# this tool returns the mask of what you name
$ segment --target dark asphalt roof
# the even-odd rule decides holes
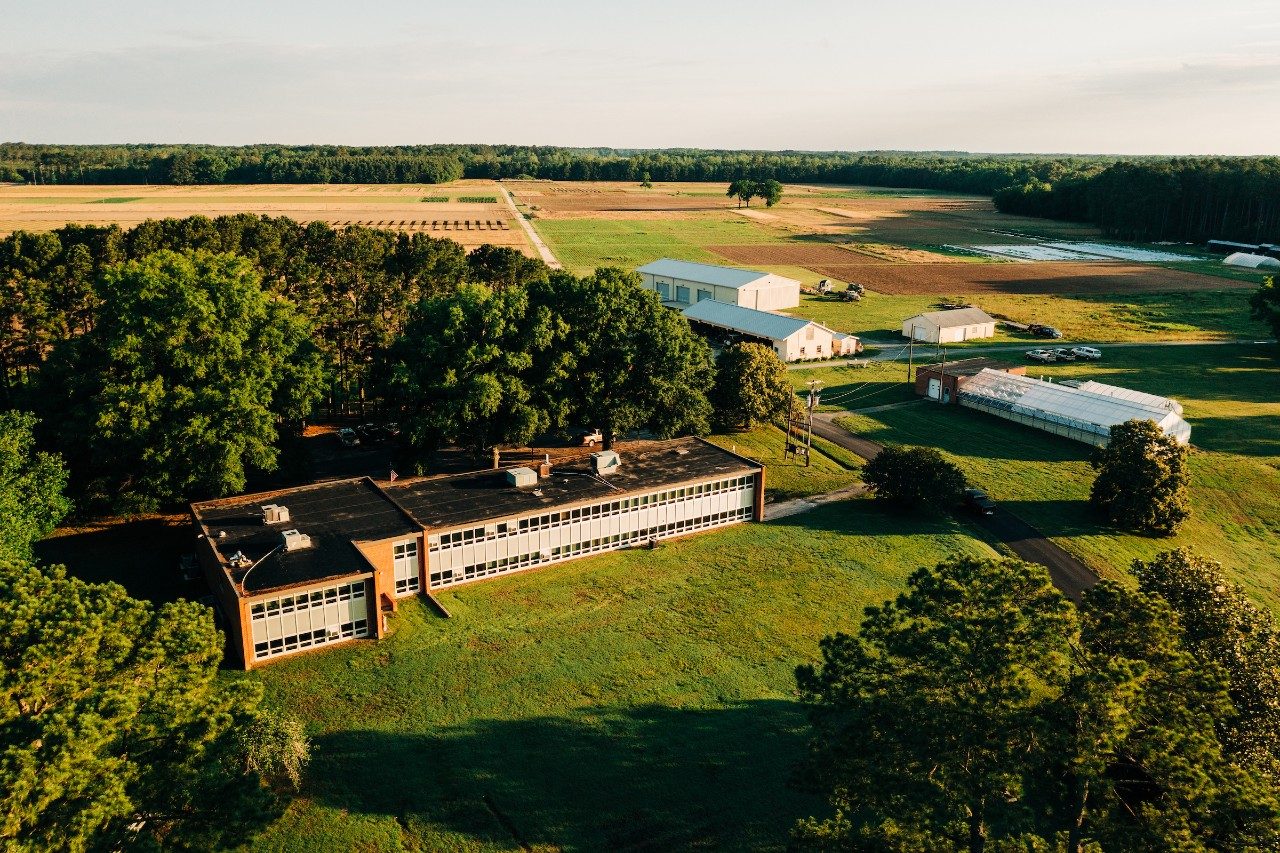
[[[536,487],[518,488],[507,485],[504,470],[490,471],[426,479],[387,487],[387,493],[428,528],[446,528],[534,513],[563,506],[594,501],[629,492],[654,489],[723,474],[729,476],[753,472],[762,467],[701,439],[691,438],[676,441],[620,443],[616,448],[621,461],[619,469],[606,477],[607,483],[588,474],[592,471],[589,452],[571,461],[554,463],[550,478],[540,479]]]
[[[1023,366],[989,358],[976,358],[971,358],[946,362],[941,365],[935,363],[918,365],[917,372],[937,373],[944,372],[949,375],[956,376],[971,376],[976,375],[984,369],[989,369],[1004,372]]]
[[[276,493],[195,504],[193,510],[225,561],[238,551],[254,562],[262,560],[247,576],[246,591],[252,593],[372,570],[351,541],[377,540],[418,532],[420,528],[366,479],[333,482]],[[281,543],[281,531],[294,528],[311,537],[311,548],[288,552],[281,549],[261,560]],[[280,524],[264,525],[260,506],[273,503],[288,507],[291,521]],[[243,570],[232,570],[234,579],[238,579]]]

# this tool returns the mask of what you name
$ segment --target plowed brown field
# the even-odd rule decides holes
[[[817,270],[819,266],[877,263],[888,263],[888,261],[828,243],[809,244],[780,244],[714,245],[705,248],[737,263],[763,265],[785,265],[800,266]]]
[[[857,282],[877,292],[893,295],[976,294],[987,293],[1022,294],[1113,294],[1240,289],[1253,289],[1256,284],[1149,265],[1096,262],[982,263],[964,263],[889,264],[881,263],[831,264],[811,268],[820,273],[840,280]]]

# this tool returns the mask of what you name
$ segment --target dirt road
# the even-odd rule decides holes
[[[563,268],[561,264],[527,219],[520,212],[510,191],[500,185],[499,190],[516,220],[524,230],[533,245],[539,253],[543,261],[552,269],[559,270]]]

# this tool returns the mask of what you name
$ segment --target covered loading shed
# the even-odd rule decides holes
[[[1181,416],[1181,405],[1173,400],[1100,383],[1069,384],[1048,382],[1030,377],[985,369],[968,380],[958,393],[959,405],[1096,446],[1107,446],[1111,427],[1133,419],[1154,421],[1165,434],[1186,445],[1190,439],[1190,426]]]
[[[1266,255],[1253,253],[1236,252],[1227,256],[1223,261],[1223,265],[1253,269],[1280,269],[1280,259]]]
[[[917,368],[914,384],[916,394],[944,403],[955,403],[958,399],[958,393],[970,379],[985,370],[989,370],[1020,375],[1025,375],[1027,368],[1023,365],[1016,365],[989,358],[973,358],[946,362],[922,365]]]
[[[996,320],[978,308],[963,308],[918,314],[903,321],[902,336],[930,343],[951,343],[993,337],[995,333]]]
[[[799,306],[800,281],[767,272],[662,258],[638,268],[644,288],[658,292],[664,304],[680,308],[702,301],[709,300],[761,310],[776,310]]]
[[[687,307],[682,313],[692,323],[705,329],[731,333],[772,347],[783,361],[826,358],[834,356],[855,354],[862,346],[856,337],[835,332],[827,327],[813,321],[723,303],[712,300],[705,300]]]

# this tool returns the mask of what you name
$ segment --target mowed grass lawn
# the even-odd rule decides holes
[[[667,219],[624,220],[612,219],[536,219],[532,224],[565,267],[578,274],[586,274],[601,266],[611,266],[629,270],[663,257],[727,265],[726,259],[704,248],[713,245],[777,243],[786,241],[785,235],[744,218],[727,214]]]
[[[1280,365],[1272,347],[1210,346],[1110,349],[1101,364],[1048,367],[1042,371],[1057,378],[1090,378],[1176,398],[1183,403],[1195,447],[1190,458],[1192,517],[1173,538],[1139,536],[1107,527],[1088,509],[1087,498],[1094,474],[1088,463],[1090,447],[959,407],[924,405],[845,417],[839,421],[858,433],[884,443],[936,445],[959,464],[975,484],[1106,576],[1122,577],[1133,560],[1185,545],[1223,563],[1256,599],[1280,612],[1280,393]]]
[[[828,493],[857,483],[862,460],[845,450],[820,438],[813,438],[813,453],[808,466],[803,460],[785,459],[785,431],[777,427],[766,426],[747,431],[730,432],[709,437],[715,444],[761,462],[766,466],[766,496],[770,501]]]
[[[897,595],[911,570],[955,554],[994,554],[954,520],[887,516],[868,500],[855,498],[772,523],[745,525],[665,543],[657,551],[636,550],[600,556],[452,590],[440,596],[455,618],[442,620],[417,601],[406,602],[393,620],[395,636],[284,661],[242,677],[262,679],[273,702],[302,716],[314,739],[313,761],[298,800],[252,847],[264,851],[430,850],[639,850],[780,850],[795,819],[822,810],[821,802],[787,788],[788,774],[806,746],[806,720],[794,696],[793,667],[816,658],[818,639],[832,631],[856,629],[863,607]]]

